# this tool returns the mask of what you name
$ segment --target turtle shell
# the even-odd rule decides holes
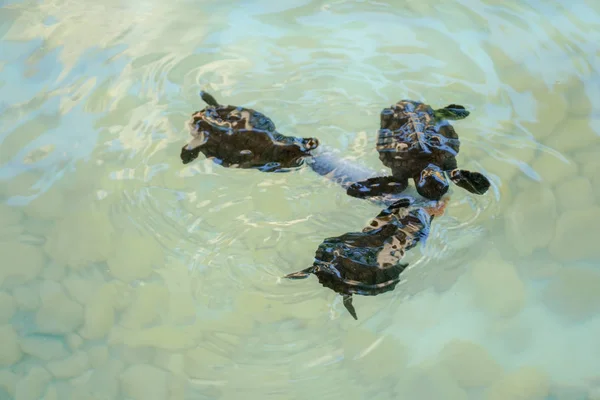
[[[314,273],[322,285],[342,294],[376,295],[393,290],[400,280],[399,276],[409,264],[400,263],[406,252],[412,248],[423,238],[427,236],[430,222],[432,217],[422,208],[407,208],[408,201],[402,200],[400,205],[393,205],[384,210],[365,228],[360,232],[353,232],[325,239],[316,251],[314,265]]]
[[[278,132],[272,120],[263,114],[253,109],[227,105],[208,106],[202,110],[193,114],[188,124],[193,140],[181,150],[181,158],[184,164],[191,162],[202,152],[205,156],[226,167],[251,168],[258,168],[264,171],[274,171],[301,166],[305,157],[310,155],[310,151],[318,147],[318,140],[314,138],[301,138],[283,135]]]
[[[460,144],[458,136],[452,126],[446,120],[436,121],[433,109],[428,105],[420,102],[409,100],[401,100],[396,104],[381,111],[380,119],[380,128],[376,147],[381,161],[386,166],[392,169],[393,176],[413,177],[430,164],[435,165],[446,171],[456,168],[456,162],[455,157],[458,153]]]

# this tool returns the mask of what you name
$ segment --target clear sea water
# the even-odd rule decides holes
[[[600,399],[600,12],[600,3],[594,0],[320,1],[301,0],[171,1],[3,0],[0,7],[0,399],[86,400],[275,399],[564,400]],[[452,185],[447,213],[434,221],[428,242],[408,252],[406,278],[393,292],[353,300],[360,320],[351,319],[337,294],[319,285],[316,279],[281,281],[280,276],[311,266],[315,250],[324,238],[360,230],[381,210],[373,204],[346,196],[343,190],[306,168],[283,174],[224,168],[202,157],[183,166],[178,151],[190,138],[184,125],[191,113],[204,107],[197,93],[204,88],[225,103],[252,107],[270,116],[283,134],[317,137],[349,160],[379,171],[375,142],[380,110],[406,97],[441,107],[455,102],[469,108],[471,116],[453,124],[461,137],[460,167],[484,172],[494,183],[488,194],[478,197]]]

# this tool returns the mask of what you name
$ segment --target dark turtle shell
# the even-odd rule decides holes
[[[203,97],[209,104],[206,108],[193,114],[188,124],[193,140],[181,149],[181,158],[184,164],[191,162],[202,152],[207,158],[212,158],[217,163],[226,167],[249,168],[256,168],[266,171],[278,171],[301,166],[305,157],[310,156],[310,151],[318,147],[318,140],[314,138],[301,138],[283,135],[278,132],[272,120],[263,114],[253,109],[227,105],[218,105],[212,96],[207,100],[204,93]]]
[[[315,274],[322,285],[344,296],[344,304],[353,317],[358,318],[350,300],[353,294],[372,296],[393,290],[400,280],[399,276],[409,264],[400,262],[407,251],[416,246],[419,241],[427,237],[431,221],[434,215],[440,215],[439,209],[443,211],[445,203],[441,202],[439,207],[430,209],[418,207],[410,207],[409,199],[401,199],[384,210],[366,227],[360,232],[353,232],[325,239],[317,249],[312,267],[285,277],[292,279],[306,278],[311,274]]]
[[[437,120],[433,109],[428,105],[420,102],[408,100],[402,100],[393,106],[385,109],[381,113],[380,128],[376,147],[381,161],[386,166],[392,169],[393,176],[404,178],[412,178],[430,164],[437,166],[444,171],[456,169],[456,161],[455,157],[459,151],[460,144],[458,136],[452,126],[445,120]]]
[[[354,183],[348,187],[347,194],[351,196],[361,198],[386,194],[399,194],[407,188],[409,179],[414,180],[417,192],[428,199],[435,200],[440,199],[449,189],[448,173],[452,182],[472,193],[483,194],[490,188],[490,181],[480,173],[457,169],[456,159],[460,146],[458,136],[448,121],[466,118],[470,114],[463,106],[454,104],[435,110],[423,103],[409,100],[402,100],[381,112],[380,128],[376,147],[383,164],[392,170],[392,176],[376,177]]]

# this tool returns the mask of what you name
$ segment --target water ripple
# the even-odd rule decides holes
[[[202,323],[204,352],[197,372],[186,363],[189,392],[212,398],[233,396],[241,390],[281,398],[290,385],[320,391],[320,398],[371,397],[375,376],[368,376],[370,351],[385,359],[377,349],[386,332],[404,332],[409,329],[395,311],[413,295],[447,291],[463,270],[495,246],[493,238],[502,234],[515,195],[537,184],[554,190],[564,169],[578,173],[592,169],[596,165],[576,166],[583,149],[593,154],[598,145],[600,11],[594,2],[557,0],[501,3],[487,0],[460,0],[450,3],[428,0],[397,5],[391,2],[333,0],[166,2],[153,1],[92,3],[63,0],[11,3],[0,9],[0,199],[12,206],[23,206],[29,216],[50,221],[49,225],[29,223],[38,244],[51,238],[55,221],[67,220],[72,209],[97,216],[120,242],[136,232],[144,240],[96,252],[91,261],[113,263],[115,248],[135,260],[151,248],[159,248],[166,264],[178,259],[199,282],[193,307]],[[406,281],[390,294],[355,299],[361,320],[353,326],[337,296],[311,279],[299,282],[281,281],[281,276],[310,266],[319,243],[328,237],[359,230],[380,211],[375,205],[347,197],[341,189],[305,169],[285,174],[265,174],[254,171],[226,169],[201,158],[184,167],[177,154],[190,135],[183,126],[189,115],[203,106],[197,94],[205,88],[224,102],[256,108],[270,116],[283,134],[316,137],[348,158],[376,170],[383,169],[374,150],[380,110],[403,98],[422,100],[438,108],[455,102],[469,108],[471,117],[453,124],[462,139],[459,167],[484,172],[493,184],[487,196],[473,196],[453,185],[447,215],[435,219],[427,243],[410,251]],[[353,362],[344,338],[349,329],[359,330],[352,347],[361,360]],[[84,238],[104,236],[90,227],[80,233]],[[381,382],[393,394],[399,386],[395,379]],[[87,255],[77,254],[66,261],[88,260]],[[120,278],[130,283],[129,269]],[[382,369],[396,370],[393,361]]]

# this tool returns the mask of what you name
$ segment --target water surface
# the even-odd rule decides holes
[[[597,244],[600,201],[600,5],[592,0],[408,2],[286,0],[136,2],[4,1],[0,12],[0,318],[0,399],[398,399],[593,399],[600,395],[600,248]],[[410,251],[406,279],[394,292],[353,300],[360,319],[353,321],[334,292],[321,287],[314,277],[305,281],[281,281],[278,277],[308,267],[322,239],[361,229],[380,210],[373,204],[346,196],[342,190],[306,168],[282,175],[223,168],[202,157],[184,167],[178,153],[190,136],[183,126],[191,113],[203,107],[197,93],[203,88],[224,102],[255,108],[270,116],[282,133],[306,137],[315,136],[347,157],[379,171],[375,146],[380,110],[403,98],[422,100],[438,108],[455,102],[469,108],[471,116],[454,124],[461,138],[460,167],[484,172],[494,183],[486,196],[475,196],[453,185],[446,215],[435,220],[428,242]]]

